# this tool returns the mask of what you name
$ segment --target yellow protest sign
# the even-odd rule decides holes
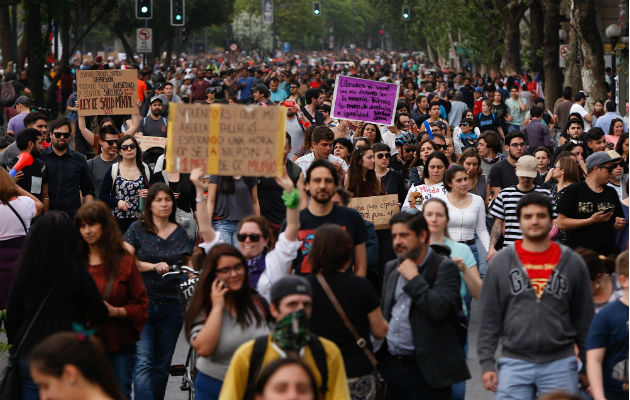
[[[77,88],[77,99],[79,108],[78,112],[79,116],[132,114],[137,112],[137,101],[138,97],[137,80],[137,70],[79,70],[76,72]]]
[[[190,172],[192,169],[200,167],[207,171],[208,155],[208,147],[210,116],[210,108],[208,105],[198,104],[169,103],[169,121],[167,134],[168,142],[168,147],[166,153],[166,159],[167,163],[166,170],[169,172],[180,172],[185,173]]]
[[[391,195],[387,195],[364,197],[360,197],[352,198],[348,206],[358,211],[365,220],[372,222],[377,230],[389,228],[389,221],[395,214],[399,212],[398,195],[393,194]]]

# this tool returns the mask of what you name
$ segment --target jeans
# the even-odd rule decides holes
[[[134,398],[152,400],[150,399],[160,400],[164,399],[172,358],[183,322],[181,307],[178,303],[160,303],[149,301],[149,318],[141,334],[137,347],[136,363],[134,369]]]
[[[195,395],[196,399],[213,400],[218,400],[223,381],[214,378],[204,374],[200,371],[197,371],[194,381]]]
[[[387,382],[387,389],[386,398],[389,400],[449,400],[451,392],[450,387],[440,388],[435,388],[428,385],[423,376],[417,363],[403,364],[392,356],[388,356],[380,362],[381,375]]]
[[[508,123],[508,134],[514,132],[521,132],[521,128],[523,128],[520,126]]]
[[[451,395],[450,400],[465,400],[466,381],[462,381],[451,385]],[[467,337],[466,342],[466,343],[464,347],[464,351],[467,357],[468,347],[468,339]]]
[[[222,240],[226,243],[228,243],[238,248],[238,242],[236,238],[236,235],[238,231],[238,221],[222,220],[217,220],[212,222],[212,226],[215,231],[220,232],[223,238]]]
[[[480,276],[483,281],[483,277],[484,278],[487,266],[486,260],[487,252],[481,243],[480,239],[475,235],[475,244],[469,246],[475,258]]]
[[[19,374],[21,379],[22,385],[22,400],[39,400],[39,388],[33,381],[30,374],[28,360],[23,358],[19,358]]]
[[[577,360],[574,355],[551,362],[538,364],[507,357],[501,357],[498,361],[498,384],[496,400],[510,399],[521,400],[534,399],[540,395],[557,390],[563,390],[574,394],[578,392]]]
[[[112,369],[122,393],[125,399],[130,400],[131,398],[131,393],[133,373],[136,357],[135,353],[129,353],[109,352],[107,354],[109,362],[112,367]]]

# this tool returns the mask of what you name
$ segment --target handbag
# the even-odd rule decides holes
[[[17,356],[22,348],[30,332],[52,292],[56,285],[56,281],[50,288],[39,306],[14,352],[12,350],[7,365],[3,374],[3,378],[0,387],[0,400],[12,400],[21,398],[21,379],[19,375],[19,360]]]
[[[386,381],[381,376],[378,370],[378,362],[373,354],[367,346],[367,341],[361,337],[356,329],[341,306],[322,274],[318,273],[316,277],[335,309],[354,338],[358,347],[362,349],[365,355],[373,366],[373,375],[375,383],[376,400],[384,400],[386,393]]]

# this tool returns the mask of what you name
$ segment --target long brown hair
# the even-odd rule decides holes
[[[351,236],[346,230],[335,224],[325,224],[316,229],[314,240],[309,255],[309,260],[311,261],[312,271],[315,274],[320,272],[326,274],[333,273],[342,270],[351,259],[352,261],[354,245]]]
[[[469,158],[476,158],[478,162],[478,166],[476,175],[474,177],[475,181],[482,175],[483,171],[481,165],[481,157],[477,150],[473,147],[469,147],[462,151],[459,160],[457,164],[463,166],[466,159]]]
[[[151,205],[157,195],[161,192],[163,192],[169,195],[172,201],[172,209],[168,219],[171,222],[176,223],[176,211],[175,198],[173,193],[169,186],[161,182],[159,182],[152,185],[149,189],[146,199],[142,217],[140,221],[143,226],[148,232],[157,233],[157,229],[153,220],[153,215],[151,209]]]
[[[244,224],[248,222],[255,223],[261,231],[263,238],[268,239],[267,251],[271,251],[274,247],[275,243],[273,232],[271,227],[267,219],[261,216],[251,215],[243,218],[239,223],[236,231],[239,232]]]
[[[110,209],[103,201],[94,201],[83,204],[74,217],[74,224],[78,234],[78,243],[77,247],[79,258],[83,265],[87,265],[89,261],[89,256],[90,250],[88,245],[80,234],[80,229],[83,224],[100,224],[102,229],[102,234],[97,243],[99,254],[102,260],[107,276],[113,277],[117,273],[121,256],[125,252],[122,243],[122,235]]]
[[[259,302],[264,301],[249,284],[247,261],[237,248],[229,244],[222,243],[214,246],[205,259],[203,269],[196,287],[185,314],[185,327],[186,337],[190,339],[190,334],[193,324],[199,313],[203,311],[207,317],[212,307],[211,296],[210,296],[212,284],[216,278],[216,271],[218,263],[221,257],[230,256],[238,258],[245,268],[245,273],[243,283],[240,289],[234,292],[230,291],[226,292],[226,303],[234,305],[236,312],[236,320],[243,328],[255,321],[256,325],[261,325],[264,320],[261,309],[255,304],[254,297]]]
[[[7,205],[8,201],[19,194],[16,183],[12,180],[8,172],[4,168],[0,168],[0,202]]]
[[[348,190],[352,192],[355,197],[360,196],[361,184],[363,180],[362,175],[363,168],[362,163],[364,154],[368,151],[373,151],[369,146],[359,146],[352,152],[348,174],[349,181]],[[374,169],[366,171],[366,181],[376,195],[382,194],[383,192],[380,180],[378,178]]]

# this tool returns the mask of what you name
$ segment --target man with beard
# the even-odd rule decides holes
[[[460,286],[460,274],[457,266],[450,258],[440,256],[429,246],[430,236],[427,223],[422,215],[400,212],[391,218],[392,244],[398,258],[387,263],[384,268],[381,308],[390,328],[380,351],[383,357],[379,363],[380,371],[388,383],[387,390],[389,399],[449,399],[451,395],[451,385],[470,378],[462,345],[455,327],[456,318],[461,309]]]
[[[567,122],[566,134],[568,134],[569,138],[565,143],[560,146],[556,147],[552,159],[552,163],[554,162],[559,154],[562,153],[569,144],[578,144],[585,145],[584,140],[584,124],[582,119],[573,118]]]
[[[59,118],[51,122],[49,128],[51,140],[51,146],[41,152],[41,159],[47,167],[49,179],[49,201],[51,210],[65,211],[72,218],[81,205],[81,193],[87,202],[92,201],[94,197],[94,186],[90,177],[86,159],[82,154],[68,148],[71,128],[67,119]]]
[[[33,128],[39,131],[44,138],[46,131],[47,121],[47,117],[43,114],[38,112],[30,112],[24,119],[24,124],[26,128]],[[18,156],[20,152],[15,141],[5,148],[5,150],[0,153],[0,163],[7,163],[9,160]],[[45,142],[41,142],[43,147],[47,147]]]
[[[365,277],[367,269],[366,248],[366,232],[362,217],[356,210],[334,204],[332,200],[339,182],[339,176],[334,165],[325,159],[315,159],[306,172],[305,187],[311,199],[307,207],[300,212],[300,229],[298,236],[303,243],[293,264],[296,274],[309,274],[312,270],[308,255],[314,239],[316,229],[323,224],[330,223],[342,226],[353,237],[354,247],[354,274]]]
[[[119,134],[115,127],[111,125],[105,125],[99,129],[99,141],[101,152],[99,155],[87,161],[87,163],[91,178],[95,186],[95,197],[99,198],[100,190],[105,174],[110,167],[117,161],[118,157],[117,139],[119,138]]]
[[[150,101],[150,115],[142,119],[138,128],[138,132],[143,136],[167,137],[167,119],[161,116],[163,106],[161,96],[153,96]],[[143,153],[143,160],[145,163],[154,165],[158,157],[164,153],[164,149],[157,147],[153,147],[144,152]]]
[[[522,234],[522,239],[503,249],[489,263],[483,284],[480,300],[480,326],[477,346],[484,387],[496,393],[496,399],[533,399],[550,391],[559,390],[578,393],[578,361],[575,356],[576,344],[580,359],[584,362],[585,341],[594,310],[591,284],[587,267],[582,259],[569,248],[550,240],[549,235],[553,221],[553,206],[550,197],[540,193],[529,193],[522,197],[518,203],[516,213]],[[500,339],[503,352],[497,362],[494,355]]]
[[[33,158],[33,163],[22,168],[20,176],[16,175],[17,184],[22,188],[36,197],[44,203],[45,211],[48,211],[48,200],[44,201],[48,196],[48,176],[45,164],[39,159],[40,153],[43,149],[42,143],[43,135],[41,131],[33,128],[27,128],[18,133],[15,141],[20,152],[30,153]],[[19,156],[8,161],[6,166],[9,171],[19,161]]]
[[[302,147],[304,140],[305,133],[304,128],[298,117],[297,112],[299,110],[299,106],[295,101],[288,99],[280,103],[280,106],[283,106],[287,108],[286,121],[286,132],[289,134],[291,143],[291,149],[288,158],[292,159],[296,150]]]

